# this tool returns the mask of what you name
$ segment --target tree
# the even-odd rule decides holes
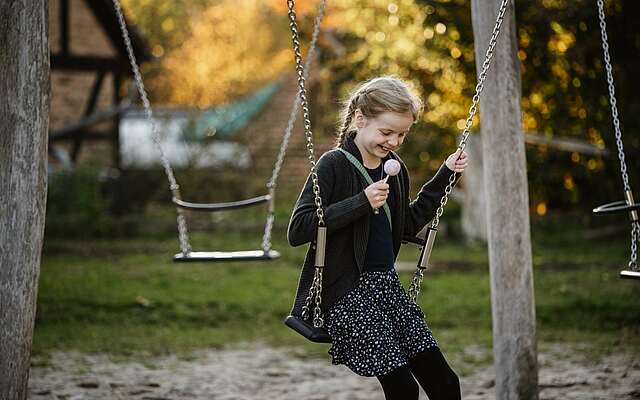
[[[48,1],[35,0],[17,0],[0,2],[0,77],[0,160],[0,268],[0,398],[4,400],[26,399],[35,313],[41,251],[44,229],[46,194],[46,169],[49,96]]]

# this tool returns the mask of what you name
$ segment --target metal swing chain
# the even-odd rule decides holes
[[[608,39],[603,0],[597,0],[598,12],[603,54],[607,78],[610,105],[615,134],[622,179],[625,192],[631,192],[626,163],[618,112],[613,75],[613,70],[610,57]],[[628,265],[634,271],[638,270],[637,259],[637,245],[640,234],[640,222],[632,221],[631,257]]]
[[[181,200],[179,186],[174,176],[173,170],[161,144],[160,135],[156,124],[154,120],[152,111],[133,49],[130,37],[119,0],[112,0],[117,16],[120,28],[134,76],[135,82],[144,107],[146,117],[151,124],[152,130],[152,138],[160,153],[161,160],[164,170],[169,182],[169,188],[174,199]],[[180,247],[183,255],[188,254],[191,250],[186,222],[183,211],[176,206],[177,214],[177,222],[178,226]]]
[[[486,79],[488,70],[491,64],[501,25],[503,21],[507,6],[511,0],[502,0],[494,27],[492,33],[479,76],[472,102],[462,135],[462,138],[458,147],[462,151],[464,150],[473,120],[473,118],[477,111],[481,93],[484,87],[484,83]],[[449,179],[449,183],[445,189],[445,193],[441,200],[435,216],[430,227],[435,230],[439,224],[440,217],[442,216],[444,209],[456,180],[456,175],[454,172]],[[413,276],[409,291],[409,296],[413,302],[417,302],[417,298],[419,294],[424,275],[424,268],[418,267]]]
[[[266,186],[272,195],[271,204],[273,204],[276,186],[279,175],[289,143],[300,106],[300,97],[296,95],[295,100],[289,118],[274,168],[270,179]],[[321,22],[324,16],[326,0],[322,0],[319,6],[318,14],[315,19],[314,28],[310,45],[305,62],[304,66],[305,80],[308,76],[311,65],[315,56],[317,40],[319,35]],[[273,209],[269,209],[262,242],[262,247],[263,251],[268,252],[271,248],[271,240],[273,224],[275,218]]]
[[[287,0],[288,10],[289,24],[292,35],[292,40],[296,66],[296,71],[298,75],[299,95],[303,112],[305,136],[307,142],[306,146],[309,154],[308,158],[310,163],[310,175],[312,182],[319,227],[325,227],[324,214],[320,192],[313,142],[313,137],[309,115],[309,109],[306,94],[306,82],[300,47],[299,34],[295,10],[295,0]],[[321,315],[321,300],[323,268],[316,265],[314,277],[302,314],[303,319],[307,319],[312,296],[315,300],[313,323],[314,327],[322,327],[324,322]]]

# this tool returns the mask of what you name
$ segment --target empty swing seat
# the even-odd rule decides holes
[[[593,209],[593,214],[598,215],[610,214],[614,214],[626,212],[631,212],[635,211],[640,210],[640,203],[629,204],[625,201],[617,201],[611,203],[605,204],[597,207]]]
[[[212,261],[221,262],[248,261],[266,261],[276,259],[280,257],[280,253],[274,250],[270,250],[266,252],[262,250],[251,250],[247,251],[212,252],[190,252],[186,254],[180,253],[175,254],[173,260],[176,262],[208,262]]]
[[[271,195],[267,194],[262,196],[234,202],[216,203],[197,203],[189,202],[174,198],[173,201],[176,206],[185,209],[193,211],[213,212],[222,211],[244,208],[267,202],[271,199]]]
[[[617,201],[599,206],[593,209],[593,213],[596,215],[613,214],[629,212],[632,217],[632,220],[637,220],[637,211],[640,210],[640,203],[636,203],[631,200],[629,202],[625,201]],[[620,278],[639,280],[640,278],[640,270],[622,270],[619,274]],[[633,199],[631,195],[629,199]]]
[[[280,257],[280,252],[273,250],[264,251],[260,250],[232,251],[194,251],[186,253],[176,253],[173,258],[174,262],[219,262],[252,261],[266,261],[276,259]],[[176,206],[191,211],[209,212],[226,211],[249,207],[271,201],[271,194],[265,195],[234,202],[216,203],[197,203],[189,202],[174,198],[173,201]]]
[[[619,274],[621,278],[632,279],[640,279],[640,271],[625,270],[621,270]]]

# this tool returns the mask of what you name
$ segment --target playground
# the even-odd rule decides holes
[[[332,363],[330,355],[340,342],[326,308],[350,270],[336,262],[345,250],[362,273],[358,221],[381,221],[393,243],[394,271],[411,305],[420,309],[444,356],[458,378],[463,399],[640,399],[640,270],[637,258],[640,230],[637,178],[640,162],[638,78],[633,74],[640,37],[629,24],[640,7],[615,0],[585,2],[580,10],[561,0],[519,5],[511,0],[437,1],[338,0],[186,3],[131,0],[52,0],[47,9],[28,0],[16,8],[0,7],[3,17],[19,20],[15,29],[3,28],[10,43],[22,44],[27,19],[31,46],[6,46],[0,66],[14,76],[5,87],[22,101],[3,101],[0,182],[10,190],[0,193],[0,303],[0,399],[376,399],[391,398],[385,385]],[[378,118],[356,103],[375,90],[355,85],[376,76],[401,78],[422,101],[404,145],[380,159],[380,181],[400,193],[408,188],[407,226],[396,200],[373,200],[375,182],[364,151],[362,118]],[[327,154],[338,154],[363,187],[345,199],[336,194],[345,171],[331,172],[338,183],[327,182]],[[413,371],[421,386],[419,397],[426,400],[428,389]],[[357,143],[357,156],[347,151],[349,143]],[[450,171],[469,154],[460,171]],[[402,135],[390,128],[379,135]],[[25,9],[40,10],[27,18]],[[254,29],[266,33],[257,41]]]

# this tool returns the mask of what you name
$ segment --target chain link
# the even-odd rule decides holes
[[[490,67],[501,26],[508,5],[511,0],[502,0],[496,20],[482,66],[469,112],[458,148],[463,151],[466,146],[467,141],[473,121],[473,118],[477,112],[481,94],[483,90],[488,71]],[[437,228],[442,215],[456,181],[456,174],[452,174],[446,187],[431,225],[433,229]],[[411,300],[417,303],[417,298],[419,294],[424,276],[424,268],[417,267],[412,280],[409,291],[409,296]]]
[[[640,238],[640,222],[635,220],[632,224],[631,247],[631,255],[630,260],[628,264],[629,268],[633,271],[639,271],[637,260],[637,245]]]
[[[604,10],[604,4],[603,0],[597,0],[599,21],[601,33],[602,47],[605,64],[605,68],[607,77],[610,105],[611,109],[617,147],[618,155],[623,183],[625,191],[630,191],[629,181],[628,177],[623,144],[616,99],[612,65],[611,64],[608,41],[607,29]]]
[[[411,300],[415,303],[417,303],[417,298],[420,292],[421,288],[422,281],[424,277],[424,268],[417,268],[412,279],[409,291],[409,296]]]
[[[277,182],[284,160],[289,143],[300,106],[300,97],[296,95],[289,117],[283,138],[271,178],[267,184],[267,188],[271,189],[277,187]],[[317,41],[319,35],[321,22],[324,16],[326,0],[322,0],[319,6],[318,14],[315,19],[313,32],[311,41],[304,67],[304,78],[307,79],[309,74],[310,69],[315,56]],[[271,247],[271,240],[274,217],[273,212],[269,212],[266,223],[262,243],[262,248],[266,253]]]
[[[309,155],[308,157],[310,164],[310,176],[312,180],[315,205],[316,205],[316,214],[318,218],[318,226],[324,226],[324,211],[323,211],[314,152],[313,137],[309,115],[309,108],[306,93],[306,81],[305,66],[303,66],[300,46],[298,26],[296,21],[295,4],[295,0],[287,0],[288,10],[289,24],[292,35],[292,41],[298,78],[299,92],[298,93],[303,112],[305,137],[306,137],[306,146]],[[323,326],[322,312],[320,307],[321,303],[323,271],[321,267],[316,266],[313,281],[303,309],[302,319],[307,319],[309,311],[310,304],[313,298],[315,304],[313,322],[314,327],[318,328]],[[321,11],[324,7],[324,0],[321,5]]]
[[[112,0],[117,15],[122,37],[124,41],[128,56],[134,76],[134,78],[145,112],[146,117],[151,125],[152,134],[152,138],[159,151],[163,167],[166,175],[169,181],[169,188],[172,193],[173,198],[179,200],[181,199],[179,187],[175,178],[173,170],[161,144],[161,140],[157,125],[153,118],[153,114],[147,94],[134,52],[130,37],[119,0]],[[176,207],[177,213],[177,222],[179,234],[179,241],[182,254],[185,255],[191,251],[186,220],[182,209]]]
[[[320,188],[318,183],[318,179],[313,141],[313,134],[311,130],[311,124],[309,114],[309,108],[306,93],[306,81],[302,62],[301,49],[299,39],[299,34],[295,10],[295,0],[287,0],[288,10],[288,16],[290,20],[290,29],[292,33],[292,40],[296,66],[296,71],[298,75],[299,95],[303,112],[304,126],[306,141],[306,147],[308,151],[308,158],[311,165],[310,171],[313,185],[313,191],[315,198],[315,204],[317,208],[316,213],[318,217],[318,222],[320,226],[324,226],[324,212],[322,208],[322,200],[320,196]]]
[[[631,191],[625,158],[624,147],[619,119],[613,74],[613,70],[610,56],[606,23],[603,0],[597,0],[598,12],[603,54],[607,79],[610,106],[615,134],[617,150],[624,190],[626,193]],[[628,264],[630,269],[634,271],[638,271],[637,258],[637,246],[640,234],[640,224],[636,221],[632,222],[631,243],[631,257]]]
[[[494,27],[492,33],[479,76],[472,102],[462,135],[462,138],[458,147],[460,150],[464,150],[470,131],[474,117],[477,112],[480,96],[484,87],[484,83],[486,79],[488,70],[491,64],[497,39],[500,32],[500,28],[503,21],[507,6],[511,0],[502,0]],[[456,174],[453,174],[450,178],[447,186],[445,190],[445,195],[441,198],[440,203],[431,226],[435,229],[439,224],[440,217],[442,216],[444,209],[456,180]]]

